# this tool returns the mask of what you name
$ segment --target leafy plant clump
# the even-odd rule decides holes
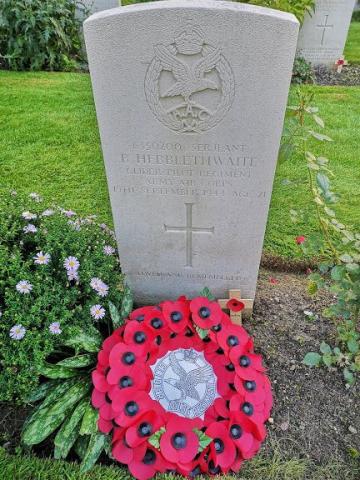
[[[123,296],[123,286],[113,233],[104,225],[96,225],[94,217],[80,218],[74,212],[55,207],[47,208],[37,194],[32,194],[30,199],[13,194],[0,193],[0,346],[0,400],[15,400],[23,402],[30,391],[37,385],[44,366],[44,359],[61,345],[74,329],[81,328],[88,332],[102,324],[106,326],[110,318],[108,306],[109,300],[118,306]]]
[[[63,337],[58,351],[52,352],[43,365],[40,372],[44,379],[40,386],[30,393],[26,401],[31,404],[37,404],[23,426],[22,441],[25,445],[30,446],[37,445],[53,434],[54,452],[54,459],[66,459],[72,449],[81,461],[81,471],[85,472],[91,469],[103,452],[111,456],[111,443],[108,436],[99,431],[98,424],[99,412],[91,406],[91,371],[95,369],[97,361],[97,355],[105,338],[121,325],[132,309],[133,304],[131,290],[125,286],[120,311],[109,300],[108,304],[110,315],[109,321],[100,323],[96,327],[86,328],[74,327],[69,330],[67,336]]]
[[[0,12],[0,57],[5,62],[5,66],[12,70],[74,70],[82,59],[81,46],[81,17],[76,13],[78,9],[85,9],[81,2],[76,0],[24,0],[20,1],[8,0],[2,0]]]
[[[324,315],[334,321],[337,331],[337,344],[332,348],[323,341],[320,347],[320,354],[311,351],[305,356],[304,363],[310,366],[323,365],[330,367],[336,366],[342,368],[347,387],[353,385],[360,367],[360,233],[343,224],[337,217],[335,205],[338,201],[338,197],[332,188],[330,179],[335,176],[330,169],[328,159],[310,150],[310,140],[314,139],[320,142],[329,142],[333,140],[318,130],[324,128],[324,122],[318,115],[318,109],[312,105],[313,93],[302,93],[298,90],[298,105],[289,107],[288,114],[291,118],[290,125],[284,136],[280,151],[280,160],[285,160],[293,154],[301,155],[306,165],[309,191],[313,201],[314,210],[318,223],[318,231],[306,238],[302,236],[297,237],[299,244],[306,255],[315,256],[321,260],[318,271],[310,274],[309,293],[314,294],[321,288],[326,288],[335,296],[336,302],[324,311]],[[294,222],[298,221],[303,213],[291,209],[290,213]]]
[[[313,84],[315,80],[311,64],[301,57],[297,57],[294,62],[292,76],[292,84]]]
[[[304,19],[306,13],[312,14],[314,10],[315,6],[315,0],[240,0],[244,3],[248,3],[275,9],[294,14],[296,16],[300,23],[302,23]]]

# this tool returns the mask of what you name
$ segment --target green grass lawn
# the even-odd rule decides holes
[[[357,480],[359,471],[354,462],[345,463],[330,459],[328,463],[323,465],[316,465],[307,459],[284,459],[277,450],[270,456],[261,453],[250,461],[245,462],[239,474],[235,476],[216,477],[225,480]],[[133,478],[125,468],[97,466],[87,474],[80,473],[78,464],[26,456],[13,456],[8,454],[0,447],[0,469],[2,480],[132,480]],[[168,474],[156,476],[159,480],[167,480],[180,479],[183,478]],[[207,477],[199,477],[203,480]]]
[[[0,184],[24,192],[36,191],[47,199],[84,214],[96,213],[102,221],[111,223],[111,214],[94,107],[88,74],[66,73],[16,73],[1,71],[0,79]],[[360,176],[358,149],[360,141],[359,119],[360,115],[360,87],[330,87],[308,86],[303,88],[312,88],[316,94],[315,103],[326,123],[325,131],[335,142],[317,145],[316,151],[329,158],[335,175],[334,184],[335,190],[341,194],[341,203],[337,209],[339,218],[345,223],[360,228],[359,190]],[[305,211],[313,209],[304,181],[306,177],[305,165],[297,158],[281,165],[277,169],[265,243],[265,251],[286,257],[300,255],[294,241],[294,236],[308,233],[316,227],[315,220],[306,225],[292,225],[288,213],[290,208],[299,208]]]
[[[349,32],[346,45],[344,54],[349,63],[356,64],[360,64],[360,22],[352,22],[350,26]]]

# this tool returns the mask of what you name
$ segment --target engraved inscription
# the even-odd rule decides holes
[[[323,24],[317,25],[316,26],[323,29],[322,32],[321,40],[320,45],[323,46],[324,44],[325,37],[326,33],[326,31],[328,28],[332,28],[335,26],[328,24],[328,22],[329,14],[326,14],[324,19]]]
[[[182,232],[186,234],[186,267],[193,267],[193,260],[192,237],[193,233],[197,233],[214,234],[214,227],[205,228],[197,227],[193,227],[193,218],[192,213],[193,203],[185,203],[186,213],[186,225],[178,227],[176,226],[169,226],[164,223],[165,232],[176,233]]]
[[[216,385],[217,379],[212,367],[205,359],[203,352],[199,352],[193,349],[178,349],[169,352],[157,361],[155,365],[151,367],[154,375],[150,396],[161,404],[165,410],[172,412],[187,418],[203,418],[205,412],[212,404],[218,396]]]
[[[206,42],[205,35],[201,28],[190,21],[175,34],[174,40],[170,45],[159,44],[154,46],[155,55],[150,64],[145,77],[145,94],[149,107],[157,119],[170,129],[179,133],[200,133],[213,127],[222,120],[232,105],[235,92],[234,76],[231,67],[225,58],[219,45],[214,46]]]

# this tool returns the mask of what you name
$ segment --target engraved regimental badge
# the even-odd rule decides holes
[[[145,95],[150,108],[157,119],[173,131],[181,133],[200,133],[210,129],[222,120],[232,105],[234,94],[234,77],[231,67],[224,56],[220,45],[212,45],[206,41],[204,33],[200,27],[190,21],[176,33],[173,43],[168,45],[160,44],[154,46],[155,55],[148,68],[145,79]]]
[[[216,388],[216,383],[217,379],[212,367],[204,357],[203,352],[199,352],[193,349],[180,349],[171,351],[157,361],[155,365],[151,367],[154,375],[150,396],[161,404],[165,410],[172,412],[187,418],[194,418],[198,417],[203,418],[205,411],[211,406],[213,402],[218,396]]]

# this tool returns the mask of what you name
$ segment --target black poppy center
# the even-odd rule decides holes
[[[221,355],[224,354],[224,350],[220,347],[216,350],[216,353]]]
[[[241,426],[237,424],[232,424],[230,428],[230,434],[233,439],[239,439],[242,435],[242,430]]]
[[[228,363],[230,364],[226,365],[226,369],[231,372],[235,370],[235,368],[233,364],[232,363]]]
[[[238,337],[234,336],[235,335],[230,335],[227,339],[227,345],[231,347],[233,347],[239,345],[239,342]]]
[[[253,414],[254,410],[254,408],[252,404],[248,402],[244,402],[241,408],[242,410],[246,415],[251,416]]]
[[[214,440],[214,444],[215,450],[217,454],[221,454],[224,450],[224,442],[219,438],[215,438]]]
[[[172,321],[172,322],[177,323],[181,321],[183,317],[182,313],[178,311],[173,311],[170,316]]]
[[[215,475],[219,473],[220,473],[221,470],[219,465],[217,466],[216,467],[214,463],[211,459],[208,465],[208,469],[210,474]]]
[[[146,422],[142,422],[139,426],[138,429],[138,433],[140,437],[144,437],[149,436],[152,434],[152,426],[150,423]]]
[[[143,463],[146,465],[151,465],[155,463],[156,459],[156,455],[154,451],[149,449],[147,449],[147,450],[144,457],[143,458]]]
[[[134,401],[130,401],[126,403],[125,408],[125,413],[126,415],[131,417],[136,415],[138,413],[139,409],[139,408],[138,404]]]
[[[161,319],[159,318],[153,318],[151,321],[151,326],[155,329],[160,329],[163,325],[163,323]]]
[[[187,440],[185,435],[182,433],[178,432],[173,435],[171,439],[171,443],[174,449],[179,450],[185,448],[187,444]]]
[[[137,331],[134,335],[134,339],[135,343],[140,344],[144,343],[146,339],[146,337],[145,333],[141,331]]]
[[[127,365],[131,365],[134,364],[135,360],[135,356],[133,352],[125,352],[122,356],[122,362]]]
[[[141,314],[143,315],[139,315],[136,317],[136,321],[138,321],[140,323],[144,321],[145,315]]]
[[[248,356],[244,355],[239,358],[239,365],[242,367],[247,367],[249,366],[251,362]]]
[[[119,383],[120,387],[123,388],[131,387],[133,384],[133,383],[132,379],[128,376],[124,376],[120,378]]]
[[[201,307],[198,312],[199,316],[204,319],[209,318],[211,314],[211,312],[209,308],[207,307]]]
[[[221,324],[220,324],[213,326],[211,329],[212,331],[217,332],[221,331],[222,327]]]
[[[246,380],[248,381],[244,381],[244,386],[246,390],[251,391],[255,391],[256,387],[256,382],[254,381]]]
[[[105,401],[108,403],[112,403],[112,401],[108,395],[108,393],[106,393],[105,396]]]

